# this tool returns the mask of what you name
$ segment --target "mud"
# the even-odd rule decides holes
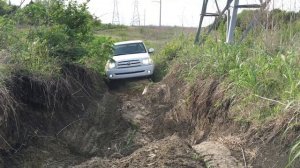
[[[206,142],[203,142],[197,145],[193,146],[193,149],[203,158],[205,163],[206,163],[207,167],[213,167],[232,168],[241,168],[245,166],[245,167],[248,165],[242,165],[236,158],[232,156],[231,151],[224,145],[218,142],[210,141]]]
[[[76,166],[76,168],[97,167],[109,167],[122,168],[129,167],[127,168],[144,167],[154,168],[157,167],[166,167],[173,168],[171,167],[186,168],[190,167],[197,168],[204,168],[205,164],[196,152],[185,142],[176,136],[171,136],[161,140],[155,141],[137,150],[132,154],[128,156],[121,159],[108,161],[104,159],[98,158],[94,158],[91,160],[80,165]]]

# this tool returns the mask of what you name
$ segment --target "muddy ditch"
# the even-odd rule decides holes
[[[6,102],[11,102],[12,106],[1,106],[3,114],[0,127],[1,138],[0,145],[1,158],[0,167],[115,167],[193,167],[197,168],[208,167],[232,168],[239,167],[284,167],[288,158],[288,152],[290,140],[282,141],[280,134],[282,122],[270,124],[266,124],[266,128],[258,128],[250,124],[242,124],[230,119],[230,109],[233,105],[233,98],[226,96],[227,88],[221,85],[222,81],[215,79],[200,79],[191,85],[177,78],[177,73],[171,72],[160,83],[153,83],[147,79],[137,79],[116,81],[107,85],[100,76],[80,66],[67,64],[62,69],[62,77],[47,79],[38,78],[24,72],[16,72],[8,82],[6,93],[10,95]],[[289,134],[289,139],[293,139],[296,133]]]

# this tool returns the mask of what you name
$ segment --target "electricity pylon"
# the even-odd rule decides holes
[[[119,14],[118,5],[118,0],[114,0],[114,7],[112,20],[112,24],[116,24],[116,25],[120,24]]]
[[[140,22],[139,7],[139,2],[140,1],[136,0],[134,2],[134,10],[132,19],[131,24],[133,26],[140,26]]]
[[[216,5],[218,9],[218,13],[208,13],[206,12],[207,6],[209,0],[204,0],[203,2],[200,20],[198,29],[197,34],[195,39],[195,43],[203,43],[205,40],[204,36],[205,38],[210,33],[219,22],[222,18],[225,12],[228,11],[228,18],[227,22],[229,22],[228,27],[227,25],[226,42],[230,44],[233,43],[234,39],[234,32],[236,25],[237,17],[237,13],[239,8],[259,8],[260,10],[264,10],[268,4],[269,4],[270,0],[265,0],[265,2],[262,1],[264,0],[260,0],[260,4],[253,4],[241,5],[239,4],[239,0],[227,0],[227,3],[225,7],[221,12],[219,8],[218,7],[217,0],[215,0]],[[202,27],[203,20],[205,16],[211,16],[216,17],[215,21],[210,26],[208,29],[207,33],[201,38],[203,39],[200,38]],[[243,35],[244,38],[245,36],[253,26],[253,23],[250,23]],[[230,6],[233,1],[235,1],[234,2],[232,13],[230,17],[230,9],[229,11]]]

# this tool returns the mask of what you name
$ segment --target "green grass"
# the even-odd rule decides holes
[[[296,166],[292,164],[300,157],[300,140],[294,144],[291,150],[290,155],[289,161],[286,167],[287,168],[289,168],[294,166]]]

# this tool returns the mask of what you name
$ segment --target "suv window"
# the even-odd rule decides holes
[[[113,56],[116,56],[129,54],[146,53],[146,50],[143,43],[130,43],[132,44],[127,44],[115,45],[114,47],[114,51]]]

